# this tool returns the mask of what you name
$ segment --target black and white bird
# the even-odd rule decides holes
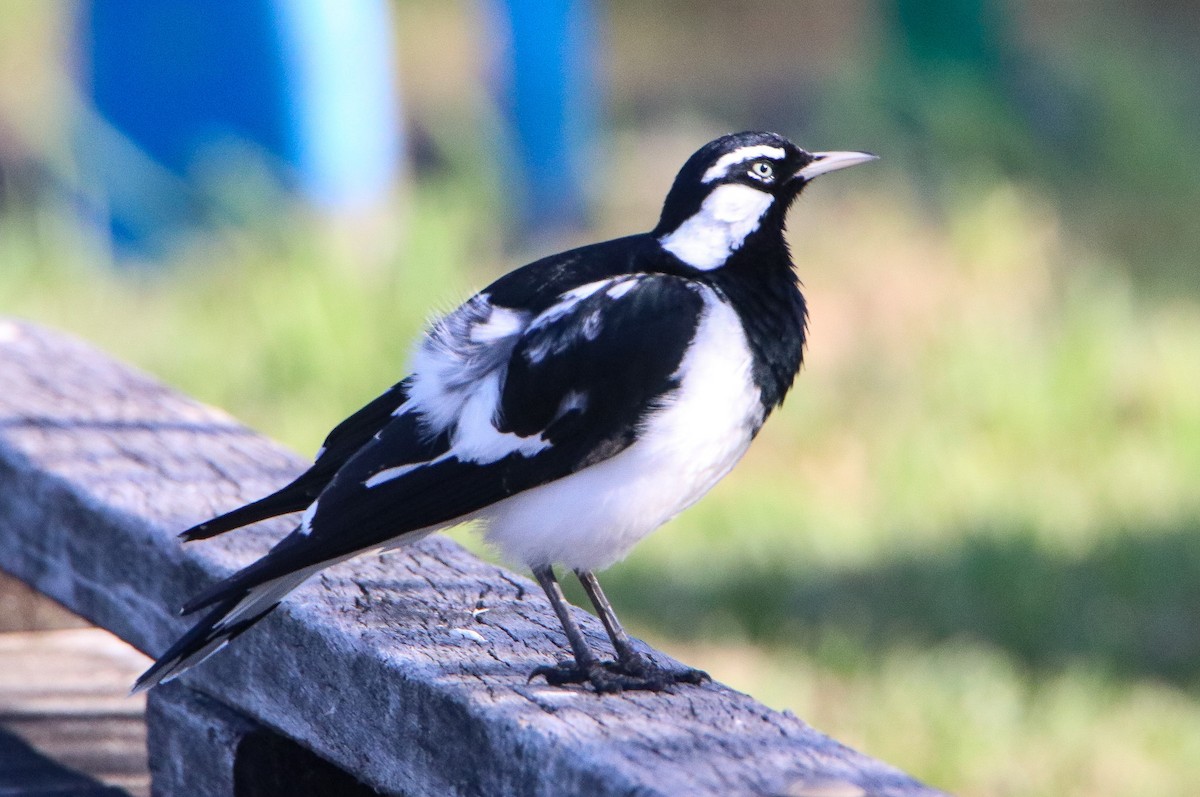
[[[533,672],[553,684],[590,683],[598,692],[662,688],[706,678],[702,671],[661,669],[634,650],[593,574],[624,557],[636,543],[704,495],[739,461],[771,411],[781,403],[800,367],[805,343],[806,309],[784,236],[786,210],[816,176],[875,159],[865,152],[808,152],[772,132],[746,132],[718,138],[699,149],[679,171],[653,231],[566,251],[531,263],[502,277],[433,324],[415,348],[411,374],[332,430],[309,470],[276,493],[182,532],[185,540],[201,540],[280,514],[303,512],[296,529],[257,561],[188,602],[182,612],[209,612],[137,680],[135,692],[176,676],[244,632],[317,571],[360,553],[402,547],[466,520],[482,521],[488,540],[507,560],[528,566],[546,592],[565,630],[575,661],[541,667]],[[590,649],[568,609],[552,566],[574,570],[611,637],[617,660],[602,662]]]

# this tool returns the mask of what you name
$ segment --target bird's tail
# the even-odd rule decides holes
[[[313,502],[314,498],[305,490],[303,486],[295,482],[270,495],[199,524],[180,533],[179,537],[188,542],[210,538],[231,530],[273,517],[303,510]]]
[[[302,583],[319,568],[307,568],[235,592],[210,603],[216,607],[173,645],[144,673],[139,677],[131,690],[131,694],[144,691],[162,682],[170,680],[212,655],[265,616],[289,593]]]

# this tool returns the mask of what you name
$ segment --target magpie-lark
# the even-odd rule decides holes
[[[188,602],[183,612],[210,611],[138,679],[135,690],[148,688],[200,662],[266,615],[291,591],[319,570],[363,552],[401,547],[466,520],[481,520],[488,540],[508,559],[531,567],[563,626],[575,660],[534,670],[552,684],[589,683],[599,692],[660,688],[707,678],[701,671],[661,669],[635,651],[593,573],[622,559],[638,541],[697,500],[734,466],[794,381],[805,345],[806,309],[783,234],[788,206],[815,176],[875,159],[866,152],[807,152],[773,132],[744,132],[710,141],[685,163],[668,194],[654,230],[553,255],[505,275],[431,326],[414,351],[411,374],[332,430],[309,470],[275,493],[182,532],[184,540],[201,540],[277,515],[303,511],[298,527],[262,558]],[[617,660],[602,663],[590,649],[568,609],[553,569],[555,563],[574,570],[612,639]]]

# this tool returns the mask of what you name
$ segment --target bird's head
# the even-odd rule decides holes
[[[767,132],[743,132],[718,138],[701,147],[682,167],[666,199],[660,220],[653,233],[665,249],[693,268],[704,270],[719,268],[753,236],[781,234],[787,209],[806,184],[818,175],[877,159],[873,154],[862,152],[807,152],[778,134]]]

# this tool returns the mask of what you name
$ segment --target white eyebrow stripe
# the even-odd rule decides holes
[[[782,148],[770,145],[753,145],[740,148],[723,156],[703,174],[701,182],[706,184],[725,176],[731,167],[737,164],[760,157],[766,157],[776,159],[783,159],[786,153]]]

